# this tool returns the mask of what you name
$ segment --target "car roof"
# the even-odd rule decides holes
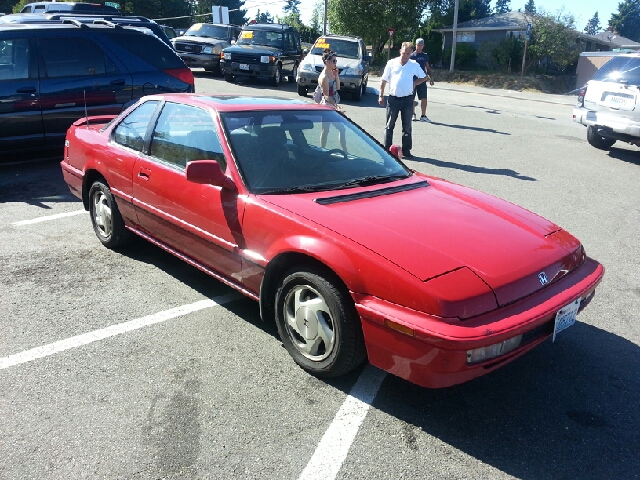
[[[330,34],[326,34],[328,35],[323,35],[318,38],[330,38],[334,39],[351,40],[357,41],[361,40],[361,37],[357,36],[344,35]]]
[[[241,111],[270,110],[303,110],[324,109],[333,110],[333,108],[323,105],[321,105],[302,100],[271,96],[256,96],[220,95],[181,93],[165,94],[151,95],[144,98],[149,99],[172,101],[179,103],[184,103],[187,99],[189,104],[205,107],[212,107],[220,112]]]
[[[254,30],[277,31],[282,31],[294,28],[289,25],[285,24],[261,24],[257,23],[255,24],[246,25],[242,28],[247,29]]]

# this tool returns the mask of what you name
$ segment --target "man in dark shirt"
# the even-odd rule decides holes
[[[429,57],[427,53],[423,51],[424,45],[424,39],[418,38],[416,41],[416,51],[412,54],[410,58],[416,61],[425,72],[431,86],[435,85],[431,74],[431,69],[429,63]],[[427,88],[426,83],[422,83],[416,86],[415,90],[415,94],[421,103],[421,116],[419,120],[423,122],[430,122],[429,118],[426,116],[427,102]],[[413,117],[413,121],[418,121],[415,112],[415,103],[414,101]]]

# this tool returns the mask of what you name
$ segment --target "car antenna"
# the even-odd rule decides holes
[[[84,105],[86,122],[86,126],[89,127],[88,113],[87,110],[86,94],[86,90],[83,90]]]

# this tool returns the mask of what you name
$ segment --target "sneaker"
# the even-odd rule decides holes
[[[413,122],[417,122],[418,120],[416,116],[416,114],[413,114],[412,120]]]
[[[420,119],[421,123],[422,122],[430,123],[431,122],[429,118],[425,115],[422,115]]]

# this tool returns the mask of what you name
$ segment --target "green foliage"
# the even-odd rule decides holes
[[[598,16],[598,12],[596,11],[593,17],[588,21],[584,31],[586,33],[589,35],[596,35],[601,30]]]
[[[536,8],[534,0],[528,0],[526,4],[525,3],[524,11],[527,13],[531,14],[535,14],[536,12]]]
[[[287,14],[298,14],[299,17],[300,12],[299,8],[300,0],[285,0],[285,4],[283,7],[283,11]]]
[[[570,15],[565,15],[560,12],[555,16],[544,13],[533,16],[531,40],[528,52],[535,60],[542,60],[549,57],[554,64],[563,69],[572,64],[576,63],[579,56],[580,50],[577,43],[577,33],[574,28],[575,23],[574,18]]]
[[[514,37],[505,38],[499,41],[492,52],[492,56],[495,62],[502,68],[509,72],[515,69],[521,65],[524,47],[524,41],[519,37],[512,36]]]
[[[7,13],[19,13],[26,4],[31,3],[32,3],[32,0],[20,0],[19,2],[14,4],[14,2],[5,2],[5,4],[11,4],[14,6],[7,8]]]
[[[640,42],[640,0],[625,0],[618,4],[618,12],[613,14],[612,15],[609,21],[609,26],[621,35],[634,41]]]
[[[255,19],[257,23],[274,23],[274,18],[268,13],[270,12],[262,12],[258,9],[257,11],[254,19]]]
[[[427,0],[391,0],[381,1],[359,0],[329,0],[328,18],[331,32],[338,34],[360,35],[368,45],[372,45],[374,57],[380,54],[385,44],[390,39],[386,28],[391,27],[396,29],[393,39],[394,47],[404,41],[408,41],[414,38],[415,32],[419,30],[421,16],[427,4]]]
[[[510,0],[498,0],[496,1],[495,12],[496,14],[500,14],[507,13],[511,11],[510,2]]]
[[[432,0],[429,7],[430,15],[426,25],[429,30],[446,26],[453,25],[454,10],[455,4],[454,0]],[[458,19],[458,24],[470,20],[485,18],[492,14],[490,0],[460,0],[459,4]]]
[[[466,69],[472,66],[477,56],[476,50],[468,43],[456,43],[456,52],[454,68],[459,69]],[[444,49],[443,58],[443,62],[449,66],[451,59],[451,46]]]

